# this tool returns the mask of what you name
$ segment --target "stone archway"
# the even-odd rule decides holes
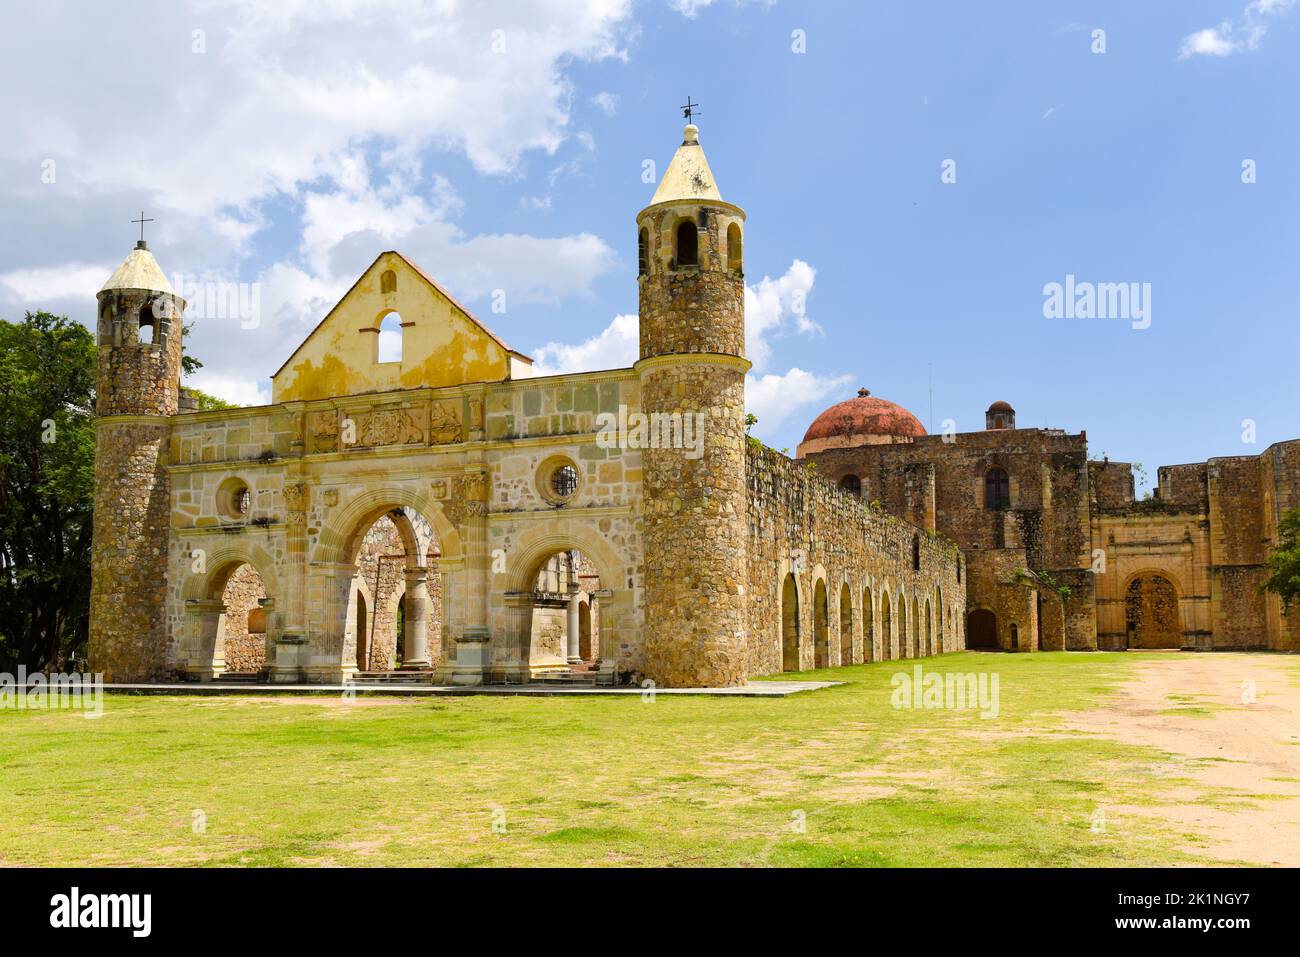
[[[177,657],[189,678],[208,681],[228,673],[257,674],[265,671],[279,632],[279,621],[275,611],[275,598],[282,593],[273,560],[260,546],[247,541],[230,544],[223,543],[210,550],[197,545],[191,549],[191,555],[200,556],[207,569],[206,573],[187,577],[181,594],[186,620],[181,632]],[[227,661],[227,638],[230,642],[230,655]]]
[[[825,580],[819,578],[815,584],[813,604],[814,652],[814,668],[825,668],[829,666],[828,622],[829,613],[827,592]]]
[[[800,610],[798,589],[793,572],[785,576],[782,587],[781,626],[782,624],[782,671],[800,671],[799,652]]]
[[[851,590],[847,582],[842,584],[839,608],[840,656],[840,666],[848,665],[853,663],[853,632]]]
[[[1181,648],[1183,643],[1179,621],[1179,601],[1177,591],[1169,578],[1157,573],[1140,573],[1129,582],[1125,594],[1126,638],[1128,648],[1158,649]]]
[[[990,649],[995,650],[999,647],[997,633],[997,621],[996,616],[992,611],[985,609],[975,609],[969,613],[967,620],[967,648],[972,649]]]

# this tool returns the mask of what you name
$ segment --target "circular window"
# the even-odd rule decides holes
[[[218,511],[226,518],[234,520],[243,520],[247,518],[251,510],[251,492],[246,483],[236,477],[224,481],[218,489],[217,498]]]
[[[580,483],[580,473],[573,461],[564,456],[556,456],[546,460],[539,469],[537,477],[537,487],[542,497],[552,504],[561,505],[571,501],[576,494]]]

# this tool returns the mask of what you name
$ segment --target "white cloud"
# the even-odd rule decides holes
[[[767,339],[782,334],[791,320],[799,334],[821,334],[821,328],[807,316],[807,301],[815,281],[816,270],[804,261],[795,259],[784,275],[774,280],[766,276],[754,285],[747,285],[745,292],[746,351],[757,372],[766,369],[773,350]]]
[[[688,18],[696,18],[700,11],[713,5],[716,0],[669,0],[670,7]],[[760,4],[770,8],[776,0],[731,0],[733,6],[743,6],[747,4]]]
[[[405,0],[284,0],[273,5],[234,0],[191,0],[141,9],[89,3],[70,19],[60,4],[24,5],[6,13],[6,36],[26,39],[6,45],[0,61],[0,85],[23,93],[6,100],[9,134],[0,141],[0,221],[32,223],[22,236],[0,234],[0,315],[55,306],[84,322],[94,322],[94,293],[130,249],[130,217],[143,207],[152,218],[149,243],[166,271],[260,285],[263,315],[255,328],[200,320],[188,345],[207,365],[204,382],[242,397],[264,392],[264,379],[322,317],[381,249],[399,248],[466,300],[503,288],[511,304],[589,295],[592,281],[618,262],[613,250],[592,234],[546,237],[501,231],[472,232],[458,224],[464,205],[449,182],[428,168],[448,153],[463,154],[478,173],[510,182],[526,177],[529,154],[555,155],[570,139],[589,152],[595,140],[571,127],[571,63],[625,58],[636,33],[629,0],[504,0],[491,4]],[[141,57],[66,58],[67,49],[146,49]],[[55,183],[40,181],[47,158],[58,168]],[[53,76],[45,65],[64,64]]]
[[[795,367],[781,374],[759,374],[770,360],[773,350],[767,338],[784,333],[788,325],[802,335],[818,334],[822,330],[806,316],[806,300],[814,285],[816,269],[798,258],[778,280],[766,277],[745,289],[746,349],[756,372],[746,377],[746,407],[760,418],[752,433],[759,437],[772,437],[797,413],[847,388],[852,376],[822,376]],[[631,367],[639,356],[639,321],[636,314],[619,315],[600,333],[574,345],[551,341],[533,351],[536,373],[542,375]]]
[[[607,91],[603,91],[591,97],[591,102],[609,116],[614,116],[617,112],[620,101],[620,97],[616,94]]]
[[[746,410],[757,416],[758,421],[751,433],[760,438],[771,437],[786,423],[795,412],[815,403],[824,403],[827,398],[843,391],[853,379],[849,375],[823,377],[795,367],[783,374],[750,375],[746,377]]]
[[[213,373],[201,368],[185,384],[208,394],[235,404],[247,406],[269,404],[271,400],[270,388],[246,379]]]
[[[33,308],[41,308],[43,303],[66,299],[83,299],[92,303],[96,294],[109,277],[115,267],[102,265],[70,265],[15,270],[0,275],[0,285],[14,295],[19,300],[33,304]]]
[[[535,373],[541,375],[624,368],[630,367],[639,356],[639,320],[636,314],[617,315],[608,327],[595,336],[575,345],[567,345],[552,341],[534,351]]]
[[[1194,56],[1206,56],[1225,57],[1235,53],[1255,51],[1270,27],[1272,18],[1284,15],[1293,9],[1300,0],[1252,0],[1235,19],[1226,19],[1216,26],[1202,29],[1183,38],[1180,46],[1179,59],[1187,59]]]

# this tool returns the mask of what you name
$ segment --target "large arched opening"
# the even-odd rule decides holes
[[[869,588],[864,588],[862,594],[863,638],[863,653],[862,658],[863,662],[877,661],[877,655],[874,645],[875,636],[874,619],[874,610],[871,592]]]
[[[893,630],[894,632],[891,598],[887,590],[882,590],[881,595],[882,623],[881,646],[881,653],[880,660],[887,661],[894,657],[893,644]]]
[[[782,671],[798,671],[800,667],[799,656],[799,605],[798,588],[793,573],[786,575],[782,588]]]
[[[1168,578],[1156,573],[1143,573],[1132,579],[1127,586],[1125,596],[1126,634],[1128,648],[1158,649],[1183,647],[1179,619],[1179,601],[1176,588]]]
[[[814,666],[818,668],[825,668],[829,666],[828,641],[828,600],[825,580],[819,579],[815,585],[814,594]]]
[[[441,663],[445,654],[442,645],[442,577],[438,566],[441,553],[436,534],[430,523],[410,507],[391,508],[361,520],[351,548],[350,575],[346,574],[348,593],[344,621],[343,662],[356,665],[358,672],[376,674],[400,670],[426,672]]]
[[[590,673],[599,669],[601,638],[599,620],[603,589],[602,579],[593,559],[578,548],[568,548],[547,554],[535,563],[531,591],[521,597],[524,604],[522,644],[530,676],[536,677],[554,673],[567,674]]]
[[[851,592],[847,582],[842,585],[840,600],[839,629],[840,633],[840,665],[848,665],[853,663],[852,637],[853,633]]]

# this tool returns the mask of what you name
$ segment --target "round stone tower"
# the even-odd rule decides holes
[[[747,513],[744,377],[751,364],[744,358],[743,210],[721,199],[693,124],[685,127],[684,138],[649,205],[638,216],[640,349],[639,372],[643,412],[650,416],[651,446],[642,451],[645,570],[645,675],[662,687],[717,687],[744,684],[748,674],[745,608]]]
[[[143,239],[98,292],[96,411],[97,415],[91,597],[89,628],[89,669],[114,682],[153,680],[163,675],[167,665],[168,628],[165,618],[166,578],[171,506],[168,470],[170,418],[178,410],[184,301],[174,292]]]

